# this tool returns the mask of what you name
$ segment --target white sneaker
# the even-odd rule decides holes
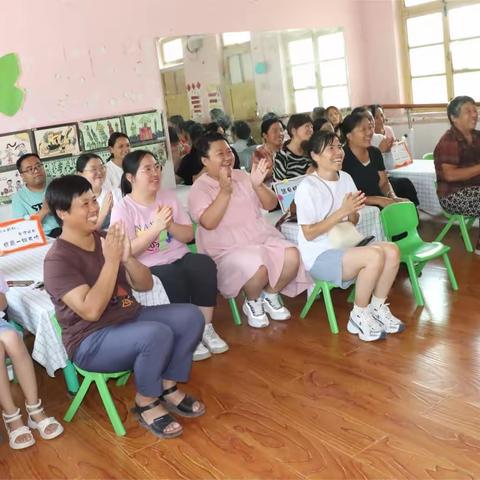
[[[265,292],[263,292],[261,297],[263,301],[263,305],[265,313],[269,315],[272,320],[281,321],[290,319],[291,315],[289,311],[283,304],[281,298],[279,294],[272,294]]]
[[[263,328],[269,326],[269,320],[265,314],[263,301],[261,297],[256,300],[249,300],[245,299],[242,308],[243,311],[247,317],[248,324],[252,327],[257,328]]]
[[[384,331],[389,334],[398,333],[404,331],[406,327],[404,323],[399,319],[392,314],[389,308],[388,304],[384,304],[377,308],[369,304],[369,311],[372,316],[381,326]]]
[[[227,344],[218,334],[214,329],[213,324],[210,323],[205,325],[202,341],[205,347],[213,354],[220,354],[225,352],[230,348]]]
[[[362,341],[375,341],[386,337],[385,333],[378,322],[373,318],[368,309],[364,309],[360,314],[355,314],[352,309],[347,326],[347,331],[352,334],[357,334]]]
[[[197,346],[193,354],[193,361],[198,361],[206,359],[212,356],[210,352],[201,341]]]

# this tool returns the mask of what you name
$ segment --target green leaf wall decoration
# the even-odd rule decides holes
[[[20,75],[19,61],[17,54],[11,53],[0,57],[0,112],[8,116],[14,116],[20,109],[23,103],[24,97],[24,91],[15,85]]]

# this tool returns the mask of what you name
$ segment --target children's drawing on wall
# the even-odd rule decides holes
[[[52,178],[59,177],[70,174],[74,174],[76,169],[76,161],[79,156],[74,156],[65,158],[44,162],[45,171],[47,176]]]
[[[115,132],[124,132],[123,124],[120,117],[112,117],[108,118],[105,118],[80,122],[78,125],[82,151],[88,151],[106,148],[107,146],[110,135]]]
[[[152,153],[158,161],[161,166],[164,166],[168,158],[166,144],[163,140],[161,142],[150,144],[133,147],[131,150],[133,151],[138,150],[146,150]]]
[[[145,142],[149,142],[161,139],[164,135],[163,130],[163,125],[161,113],[155,110],[151,111],[133,114],[123,116],[125,124],[126,132],[132,144]]]
[[[19,190],[23,185],[23,183],[20,174],[17,170],[11,170],[0,173],[0,203],[11,203],[11,196]]]
[[[80,153],[77,130],[76,124],[69,124],[42,128],[34,130],[35,143],[37,152],[42,159],[47,158],[51,158],[59,156],[75,155]]]
[[[15,165],[15,164],[19,157],[27,153],[33,152],[33,147],[30,135],[28,131],[23,131],[19,132],[11,133],[3,135],[0,135],[0,166],[4,166]]]

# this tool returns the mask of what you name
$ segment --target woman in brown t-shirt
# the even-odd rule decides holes
[[[434,151],[434,159],[437,178],[437,194],[442,207],[447,213],[464,215],[472,217],[480,217],[480,131],[475,129],[478,119],[478,113],[476,105],[473,99],[467,96],[457,96],[447,106],[447,113],[451,127],[440,139]],[[480,237],[476,247],[475,253],[480,254]]]
[[[198,308],[189,304],[181,304],[144,307],[138,304],[132,295],[132,288],[141,291],[150,290],[153,284],[150,271],[132,256],[130,243],[121,223],[112,224],[105,237],[96,231],[99,208],[89,182],[84,177],[69,175],[52,181],[46,193],[49,208],[63,227],[62,235],[58,238],[46,256],[44,268],[45,286],[53,301],[57,317],[63,329],[62,336],[68,355],[81,368],[92,371],[107,372],[134,370],[137,391],[134,410],[140,423],[158,437],[171,438],[179,436],[183,428],[168,412],[190,417],[201,416],[206,408],[201,402],[177,389],[176,382],[187,382],[190,372],[193,352],[201,337],[204,323],[202,314]]]

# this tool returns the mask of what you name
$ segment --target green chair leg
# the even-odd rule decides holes
[[[406,262],[410,280],[414,294],[416,302],[418,306],[424,306],[424,301],[422,293],[420,287],[417,275],[413,261],[409,259]]]
[[[448,232],[452,226],[455,220],[455,217],[453,216],[452,215],[449,219],[449,220],[447,223],[438,235],[434,240],[434,241],[439,242],[441,242]]]
[[[330,285],[322,288],[323,295],[326,311],[327,309],[327,315],[331,331],[334,334],[338,334],[339,332],[334,309],[330,293]]]
[[[83,381],[64,417],[64,421],[69,422],[73,419],[89,388],[92,381],[93,381],[93,377],[89,376],[86,376]]]
[[[308,313],[315,300],[322,289],[322,282],[316,281],[313,290],[307,299],[307,301],[305,305],[300,314],[300,319],[304,319]]]
[[[95,381],[104,405],[115,432],[118,436],[122,436],[126,435],[126,431],[120,418],[110,393],[103,374],[97,373],[93,375],[95,375]]]
[[[468,230],[468,224],[470,219],[465,222],[465,217],[461,215],[460,215],[458,219],[459,221],[459,225],[461,233],[465,246],[466,250],[470,253],[474,251]]]
[[[446,252],[442,257],[447,270],[447,272],[453,290],[458,290],[458,284],[451,265],[448,254]]]
[[[350,303],[354,303],[355,299],[356,289],[354,284],[351,290],[347,299],[347,302]]]
[[[235,325],[242,325],[242,323],[239,311],[236,302],[235,298],[230,298],[228,300]]]
[[[79,389],[79,383],[77,373],[71,361],[67,359],[67,365],[63,369],[63,373],[67,387],[67,391],[71,394],[76,394]]]
[[[130,372],[122,376],[117,379],[116,384],[118,387],[123,386],[125,386],[128,381],[128,380],[130,376]]]

